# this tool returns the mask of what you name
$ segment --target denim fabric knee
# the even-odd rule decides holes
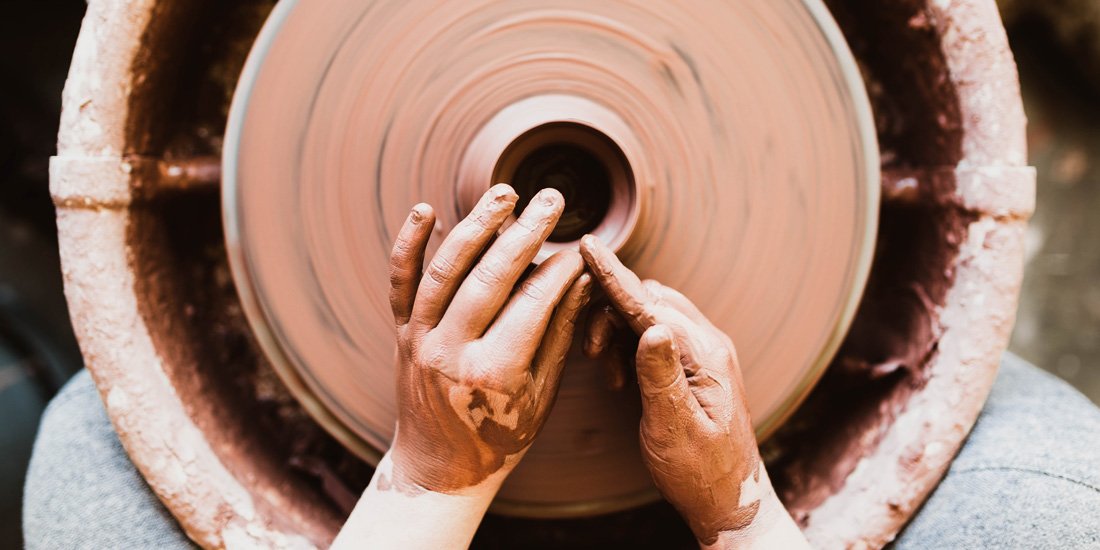
[[[1100,410],[1069,385],[1012,355],[1006,355],[986,408],[946,477],[894,544],[897,549],[954,548],[1100,548]],[[78,548],[187,548],[192,546],[131,464],[111,426],[88,374],[84,371],[73,378],[51,404],[43,418],[27,478],[24,505],[24,533],[27,549]]]
[[[72,549],[189,548],[193,546],[129,460],[110,423],[95,387],[86,371],[82,371],[71,380],[51,402],[42,419],[27,476],[24,497],[23,533],[27,550]]]
[[[1100,409],[1066,383],[1010,354],[1005,355],[993,390],[975,426],[945,478],[896,541],[895,549],[953,548],[1027,549],[1100,548]]]

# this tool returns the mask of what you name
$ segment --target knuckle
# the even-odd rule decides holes
[[[434,371],[441,371],[445,370],[446,362],[440,352],[428,353],[420,352],[418,355],[417,363],[422,367]]]
[[[663,302],[666,291],[665,287],[660,283],[652,279],[647,279],[642,281],[643,287],[647,294],[649,299],[655,302]]]
[[[600,262],[595,266],[593,270],[598,277],[602,280],[615,280],[617,282],[614,266],[604,262]]]
[[[494,231],[502,220],[501,214],[511,209],[513,205],[512,196],[506,193],[501,194],[497,193],[488,202],[477,208],[463,220],[462,224],[466,229],[475,233],[482,233],[488,231]]]
[[[435,258],[429,265],[426,274],[432,281],[438,284],[443,284],[452,279],[456,274],[457,269],[451,261],[444,258]]]
[[[399,237],[395,242],[391,250],[391,260],[403,260],[411,256],[414,251],[414,245],[407,239],[403,237]]]
[[[720,364],[728,365],[732,365],[737,363],[736,355],[733,347],[732,342],[728,342],[728,338],[726,338],[727,342],[723,342],[724,345],[719,347],[719,356]]]
[[[474,276],[477,281],[488,287],[495,287],[501,285],[504,279],[505,268],[500,261],[492,258],[484,258],[478,265],[474,272]]]
[[[493,211],[487,208],[488,209],[481,210],[473,214],[465,220],[468,228],[473,230],[474,233],[481,233],[487,231],[491,231],[493,228]]]
[[[442,370],[453,361],[449,360],[451,353],[447,346],[431,333],[426,333],[415,344],[413,348],[414,357],[417,364],[423,367],[438,370]]]
[[[524,296],[535,301],[542,301],[547,297],[548,292],[543,281],[535,279],[524,282],[520,287],[519,292]]]
[[[407,267],[399,265],[392,265],[389,271],[389,279],[391,287],[394,288],[404,287],[413,275],[413,270]]]
[[[524,235],[537,233],[546,222],[546,218],[542,216],[537,216],[533,214],[520,216],[516,221],[515,225]]]

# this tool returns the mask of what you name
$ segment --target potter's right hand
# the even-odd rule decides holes
[[[590,235],[581,240],[581,253],[618,315],[640,338],[636,353],[636,373],[644,407],[639,432],[643,458],[660,492],[680,512],[702,545],[724,547],[805,545],[805,541],[777,498],[761,462],[745,398],[740,369],[732,342],[684,295],[653,280],[643,282],[598,239]]]
[[[502,184],[489,189],[471,213],[448,235],[422,273],[426,245],[435,223],[434,211],[425,203],[415,206],[396,239],[391,260],[391,303],[398,334],[398,425],[391,458],[393,487],[457,494],[488,479],[497,485],[521,458],[545,422],[556,395],[565,356],[572,340],[574,323],[589,294],[590,276],[583,273],[583,261],[576,251],[562,251],[546,260],[520,283],[520,279],[562,214],[564,200],[558,191],[546,188],[535,196],[516,222],[497,235],[519,199],[511,187]]]

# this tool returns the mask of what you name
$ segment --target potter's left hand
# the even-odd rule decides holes
[[[653,280],[643,281],[594,236],[586,236],[581,242],[581,252],[618,316],[640,337],[636,351],[636,372],[643,408],[640,430],[642,457],[662,495],[677,508],[704,547],[804,547],[806,542],[774,493],[760,459],[743,388],[742,377],[733,343],[684,295]],[[599,353],[608,339],[605,333],[614,323],[596,323],[585,352]]]

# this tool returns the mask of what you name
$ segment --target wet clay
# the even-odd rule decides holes
[[[202,546],[325,547],[372,470],[344,447],[354,434],[335,440],[325,432],[342,429],[289,378],[277,376],[242,314],[220,232],[221,199],[211,191],[187,197],[160,194],[157,172],[129,162],[135,157],[169,165],[198,156],[219,155],[225,114],[241,65],[271,4],[268,0],[233,2],[91,1],[66,88],[58,153],[51,163],[51,190],[58,208],[59,237],[69,307],[86,362],[107,405],[107,411],[132,461],[190,537]],[[976,418],[1011,329],[1021,267],[1026,220],[1034,205],[1034,172],[1025,167],[1024,122],[1013,62],[993,0],[866,2],[831,0],[829,5],[859,59],[874,103],[886,174],[883,201],[901,200],[899,207],[884,205],[882,232],[900,235],[915,226],[928,247],[952,246],[956,256],[905,256],[913,240],[888,236],[882,257],[897,263],[874,277],[897,279],[880,287],[903,289],[908,297],[929,277],[942,278],[943,300],[916,317],[930,321],[932,342],[907,348],[932,350],[925,364],[875,378],[878,351],[845,363],[872,367],[847,370],[847,392],[831,397],[836,385],[825,380],[811,406],[788,423],[796,435],[834,434],[819,445],[784,447],[799,438],[776,437],[764,449],[767,462],[783,461],[771,477],[817,547],[880,547],[892,538],[936,484]],[[473,547],[658,545],[670,548],[694,548],[694,538],[673,508],[661,502],[606,516],[606,503],[586,501],[569,521],[487,516]],[[583,407],[600,400],[564,389],[558,400],[583,410],[572,418],[579,428],[554,441],[559,448],[604,448],[607,440],[586,419],[605,410]],[[866,306],[865,327],[880,319],[898,343],[907,324],[894,320],[894,309]],[[566,378],[592,372],[591,386],[605,385],[598,369],[572,369],[581,360],[571,356]],[[956,211],[959,226],[936,232],[945,210]],[[415,199],[409,198],[392,217],[393,232]],[[389,319],[383,295],[376,305],[380,321]],[[616,425],[637,427],[636,409]],[[917,259],[932,257],[945,263],[918,268]],[[389,371],[371,378],[389,386]],[[545,489],[561,480],[547,475]],[[826,465],[840,456],[844,467]],[[711,296],[694,297],[704,307]],[[940,240],[948,233],[958,246]],[[886,384],[900,392],[876,390]]]
[[[761,435],[773,430],[811,388],[844,334],[869,266],[878,193],[877,153],[862,84],[842,41],[820,6],[796,1],[704,2],[687,9],[677,2],[584,2],[522,3],[487,0],[431,6],[416,2],[382,5],[343,1],[280,4],[256,45],[235,98],[226,143],[225,213],[230,255],[246,311],[264,349],[308,409],[348,446],[370,460],[391,443],[398,412],[391,382],[395,330],[387,323],[385,264],[397,231],[410,205],[423,201],[436,208],[437,226],[428,247],[429,257],[496,178],[522,175],[526,151],[561,142],[583,147],[604,164],[610,193],[604,218],[590,226],[639,274],[680,290],[739,345],[749,405]],[[500,492],[499,507],[523,513],[575,514],[572,503],[601,503],[607,511],[656,498],[634,437],[639,407],[638,396],[606,389],[601,364],[572,351],[557,404],[541,436]],[[578,244],[565,238],[545,245],[536,260]]]

